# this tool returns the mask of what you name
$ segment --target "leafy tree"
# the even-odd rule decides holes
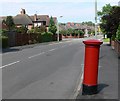
[[[84,35],[84,32],[82,30],[78,30],[78,32],[80,35],[80,36]]]
[[[61,29],[60,34],[63,34],[64,36],[68,33],[67,32],[66,30],[62,30]]]
[[[78,30],[74,30],[74,33],[77,37],[79,35],[79,31]]]
[[[68,28],[70,29],[67,29],[67,34],[69,34],[69,35],[74,33],[73,29],[72,28]]]
[[[51,33],[55,34],[57,30],[57,28],[53,19],[53,17],[51,17],[50,20],[49,28],[49,32],[53,32]]]
[[[103,17],[101,16],[108,15],[109,14],[112,8],[113,7],[109,4],[105,4],[107,5],[103,6],[102,11],[99,11],[97,12],[98,16]]]
[[[13,20],[12,16],[7,16],[6,20],[2,21],[7,25],[9,31],[14,28],[15,25]]]
[[[116,36],[116,34],[118,27],[120,23],[120,7],[118,6],[113,6],[109,14],[108,15],[104,15],[102,18],[102,20],[106,21],[100,25],[103,30],[104,28],[104,32],[109,35],[109,38],[111,38],[113,34]]]
[[[120,24],[119,26],[116,33],[116,39],[120,41]]]
[[[96,25],[91,21],[87,21],[89,22],[82,22],[83,26],[85,24],[89,26],[91,26]]]
[[[105,29],[106,25],[106,20],[108,20],[103,18],[104,16],[108,16],[112,8],[113,7],[109,4],[105,4],[107,5],[103,6],[102,11],[98,11],[97,13],[99,18],[100,16],[101,18],[100,22],[102,23],[100,27],[101,27],[102,32],[106,33]]]

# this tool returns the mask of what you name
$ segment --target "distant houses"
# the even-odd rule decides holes
[[[13,16],[13,19],[16,26],[17,27],[25,26],[29,29],[31,29],[33,27],[38,27],[42,26],[42,25],[46,27],[46,29],[48,29],[49,23],[50,18],[49,15],[39,15],[35,14],[30,16],[27,14],[26,13],[25,9],[22,9],[20,12],[20,14],[18,14],[15,16]],[[53,17],[55,23],[57,23],[57,17]],[[1,21],[1,22],[7,18],[5,17],[0,17],[2,18]],[[1,27],[2,29],[3,24]]]
[[[13,19],[16,27],[26,26],[28,29],[32,29],[30,28],[35,27],[45,26],[47,31],[48,31],[49,23],[50,19],[49,15],[36,15],[38,14],[30,15],[26,14],[26,13],[25,9],[21,9],[20,14],[18,14],[15,16],[13,16]],[[77,30],[81,30],[85,32],[86,30],[90,31],[88,30],[94,30],[94,26],[89,26],[85,24],[84,25],[80,23],[69,22],[65,24],[59,24],[59,30],[66,30],[70,28],[73,29]],[[57,23],[57,17],[53,17],[53,19],[55,23],[56,25]],[[2,23],[1,29],[2,27],[4,28],[6,27],[4,23]],[[1,22],[6,19],[6,17],[2,17]]]

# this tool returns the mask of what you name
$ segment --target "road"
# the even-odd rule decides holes
[[[2,71],[2,95],[3,99],[70,99],[75,97],[75,94],[78,88],[78,87],[82,74],[84,54],[84,45],[81,40],[77,39],[79,40],[73,40],[57,43],[53,43],[45,45],[39,45],[35,47],[31,48],[24,49],[20,51],[9,52],[2,55],[2,67],[1,65]]]

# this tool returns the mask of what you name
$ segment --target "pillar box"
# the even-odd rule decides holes
[[[98,90],[97,92],[97,87],[98,71],[99,55],[99,50],[100,46],[103,42],[98,40],[93,39],[84,41],[83,42],[85,45],[85,52],[84,67],[84,74],[82,91],[82,95],[88,95],[97,94]]]

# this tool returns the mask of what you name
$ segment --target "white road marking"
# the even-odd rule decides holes
[[[60,47],[62,48],[67,47],[65,46],[67,45],[63,45],[63,46]]]
[[[47,52],[41,52],[43,53],[41,53],[28,57],[30,59],[34,57],[40,56],[41,55]],[[53,49],[46,51],[48,52],[56,50],[58,48],[55,48]]]
[[[55,48],[48,51],[53,51],[57,49],[58,48]]]
[[[29,57],[28,56],[29,59],[43,54],[46,52],[43,52]]]
[[[19,62],[21,61],[15,61],[17,62],[13,62],[9,64],[2,66],[0,68],[4,68],[5,67],[10,66]]]

